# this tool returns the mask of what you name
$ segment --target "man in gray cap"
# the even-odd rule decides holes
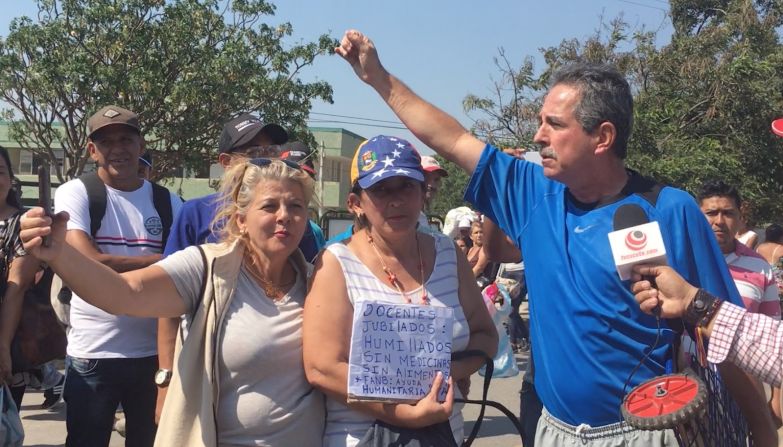
[[[71,299],[70,318],[71,327],[68,337],[66,382],[63,395],[67,405],[67,446],[106,446],[110,438],[116,409],[121,403],[125,413],[128,445],[152,446],[155,435],[154,415],[156,391],[152,378],[157,367],[156,320],[110,315],[84,301],[74,294]],[[117,106],[106,106],[87,120],[88,143],[86,148],[97,167],[98,186],[105,188],[106,203],[105,212],[98,228],[91,221],[90,198],[85,180],[76,179],[65,183],[55,191],[55,212],[67,211],[70,217],[67,227],[66,241],[84,254],[119,272],[129,271],[148,266],[160,259],[164,244],[162,219],[153,203],[153,188],[150,182],[138,177],[139,156],[145,151],[137,114]],[[176,215],[182,201],[169,192],[172,214]]]

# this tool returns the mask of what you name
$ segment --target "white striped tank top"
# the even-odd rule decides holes
[[[451,307],[454,312],[454,319],[452,344],[454,353],[465,350],[469,340],[469,327],[459,301],[456,254],[453,242],[443,235],[432,235],[435,239],[436,258],[434,268],[431,275],[425,282],[426,292],[432,306]],[[325,247],[338,259],[344,275],[351,305],[368,299],[392,303],[403,302],[399,292],[379,279],[342,243],[336,243]],[[327,396],[327,418],[324,436],[324,447],[354,447],[365,434],[374,421],[372,417],[350,409],[344,404]],[[463,404],[455,404],[450,422],[457,444],[461,444],[463,437],[463,420],[461,412]],[[420,288],[407,293],[412,297],[421,297]],[[459,392],[455,386],[455,397],[462,397]]]

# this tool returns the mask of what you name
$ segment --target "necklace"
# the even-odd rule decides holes
[[[411,298],[403,291],[401,283],[394,272],[387,266],[375,243],[373,238],[368,229],[367,232],[367,240],[373,249],[380,262],[390,284],[395,287],[407,304],[411,304],[412,302]],[[416,242],[419,259],[420,278],[421,286],[421,305],[429,305],[429,301],[424,282],[424,268],[418,235],[417,233],[416,238]]]
[[[289,289],[293,286],[296,281],[296,274],[293,279],[285,283],[277,284],[262,277],[255,269],[256,263],[254,258],[250,255],[246,253],[246,258],[248,258],[249,264],[245,269],[263,290],[266,296],[274,300],[280,298],[286,294]]]

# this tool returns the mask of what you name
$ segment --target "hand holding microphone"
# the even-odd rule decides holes
[[[622,280],[632,280],[633,267],[640,264],[655,265],[667,265],[666,251],[658,222],[650,222],[646,212],[637,204],[623,204],[616,210],[613,221],[613,230],[608,236],[617,271]],[[643,277],[647,280],[655,287],[655,277]],[[654,315],[660,315],[660,304],[653,309]]]

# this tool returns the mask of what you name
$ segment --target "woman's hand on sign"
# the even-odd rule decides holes
[[[438,397],[438,393],[444,382],[443,374],[438,372],[429,393],[414,405],[406,404],[398,404],[396,413],[401,421],[401,425],[411,428],[421,428],[448,420],[453,410],[454,393],[454,389],[451,376],[448,379],[448,389],[444,402],[439,402]]]

